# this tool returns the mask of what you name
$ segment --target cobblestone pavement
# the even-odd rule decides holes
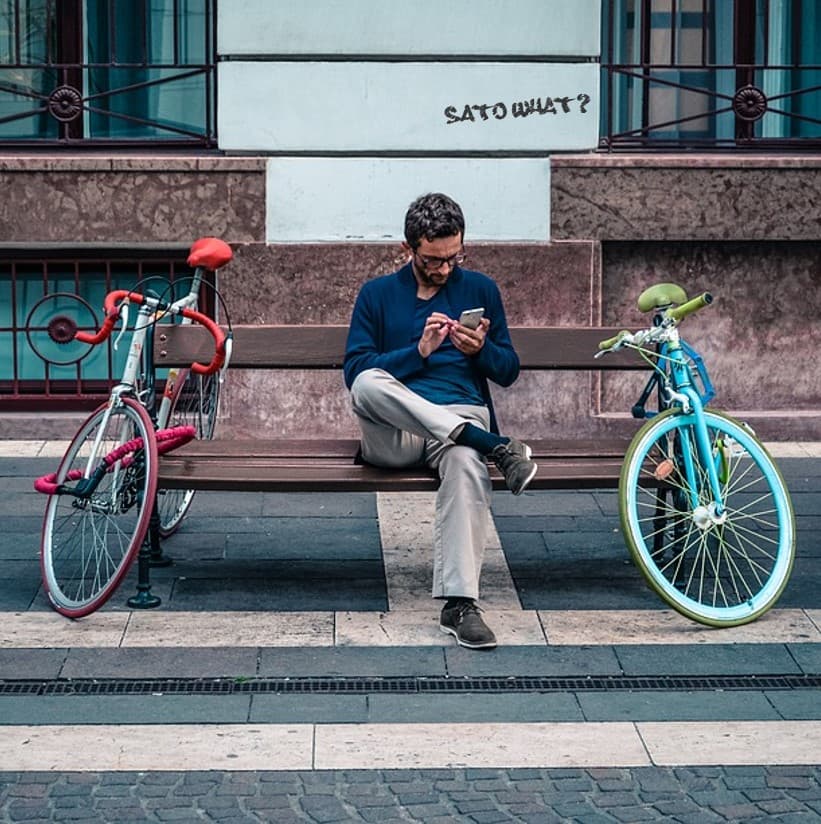
[[[492,824],[496,822],[579,822],[584,823],[657,821],[680,822],[821,822],[821,766],[783,767],[587,769],[467,769],[281,772],[43,773],[0,773],[0,811],[7,822],[166,822],[170,821],[325,822],[422,822],[436,824],[458,821]]]

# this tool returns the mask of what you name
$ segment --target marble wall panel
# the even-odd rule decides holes
[[[675,162],[657,158],[650,163],[623,157],[615,159],[598,157],[575,160],[570,158],[554,159],[552,166],[552,238],[557,239],[648,240],[808,240],[821,238],[821,214],[817,208],[821,198],[821,160],[811,156],[786,167],[773,160],[769,165],[728,159],[706,163],[704,156]]]
[[[347,324],[360,283],[396,268],[405,261],[399,244],[350,244],[239,245],[232,263],[221,272],[220,283],[233,323],[306,324]],[[593,243],[540,244],[470,244],[468,265],[490,274],[500,285],[511,325],[585,325],[591,322],[591,270],[598,255]],[[251,437],[303,436],[355,436],[357,431],[340,373],[274,371],[270,372],[237,370],[228,374],[221,426],[222,436]],[[590,420],[589,375],[540,376],[524,373],[514,391],[496,390],[500,415],[506,426],[532,435],[558,436],[570,426],[595,430],[599,424]]]
[[[257,164],[246,164],[246,168],[229,163],[225,169],[215,166],[204,168],[193,160],[186,164],[164,164],[156,160],[152,169],[143,161],[129,164],[125,158],[116,163],[58,163],[44,159],[39,163],[0,163],[0,186],[4,194],[0,202],[0,243],[43,244],[47,243],[108,245],[115,244],[152,245],[159,243],[179,243],[185,245],[200,235],[217,235],[235,243],[264,239],[265,199],[264,168]]]
[[[810,358],[821,346],[821,245],[814,243],[795,242],[705,243],[616,242],[603,244],[603,321],[608,324],[639,328],[645,320],[634,304],[639,293],[654,282],[673,281],[683,286],[690,296],[709,290],[715,297],[714,304],[688,319],[682,327],[683,336],[702,354],[717,392],[714,405],[751,420],[760,432],[770,438],[800,437],[806,439],[821,437],[821,373]],[[628,375],[609,375],[603,380],[602,410],[607,416],[629,409],[641,389]]]
[[[360,285],[367,280],[394,270],[405,263],[406,257],[399,243],[342,243],[338,244],[241,244],[235,247],[235,258],[220,274],[220,287],[235,323],[329,324],[347,323]],[[514,325],[584,325],[594,322],[590,302],[592,271],[597,264],[598,245],[590,242],[519,244],[467,243],[467,266],[486,273],[498,283],[504,298],[509,324]]]

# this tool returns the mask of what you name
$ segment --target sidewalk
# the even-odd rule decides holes
[[[45,499],[30,490],[32,478],[54,468],[53,458],[30,458],[32,445],[7,446],[0,464],[3,578],[0,582],[0,737],[0,818],[62,821],[84,813],[88,820],[407,821],[817,821],[821,815],[821,455],[814,444],[781,446],[793,456],[780,458],[797,513],[798,557],[791,581],[777,608],[755,624],[730,630],[708,630],[665,609],[626,559],[612,492],[496,494],[493,531],[483,601],[502,646],[490,654],[464,651],[438,631],[436,608],[429,597],[429,496],[199,494],[187,523],[165,546],[175,565],[152,571],[161,609],[134,613],[123,605],[134,590],[133,575],[102,611],[73,623],[50,611],[39,589],[39,531]]]

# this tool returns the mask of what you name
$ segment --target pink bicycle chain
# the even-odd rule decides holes
[[[158,454],[163,454],[183,445],[196,437],[196,429],[190,425],[182,425],[176,427],[160,430],[155,433]],[[133,453],[143,447],[143,437],[137,437],[123,444],[102,458],[108,467],[112,467],[116,462],[122,459],[122,467],[127,467],[133,460]],[[55,494],[60,486],[56,483],[57,471],[34,480],[34,489],[39,492],[50,495]],[[83,470],[73,469],[67,473],[64,482],[78,480],[84,476]]]

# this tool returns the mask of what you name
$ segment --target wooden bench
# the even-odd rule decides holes
[[[162,457],[159,466],[159,488],[260,491],[413,491],[437,489],[438,479],[434,471],[423,468],[388,470],[354,462],[359,443],[354,439],[197,440]],[[347,328],[342,326],[235,326],[231,368],[272,369],[341,369]],[[523,370],[600,370],[647,369],[646,365],[630,351],[617,352],[595,360],[598,342],[619,332],[612,328],[513,327],[511,333]],[[527,433],[515,433],[530,445],[539,467],[529,489],[602,488],[616,486],[627,440],[551,440],[527,438]],[[153,360],[158,367],[190,365],[195,360],[206,362],[212,357],[211,337],[204,330],[191,326],[174,326],[157,333]],[[492,465],[490,473],[494,489],[506,488],[501,474]]]
[[[391,471],[355,462],[359,444],[356,439],[217,440],[194,441],[162,457],[159,463],[159,488],[176,489],[287,492],[390,491],[436,490],[438,483],[436,473],[423,467]],[[347,332],[346,326],[248,326],[233,327],[234,340],[230,368],[320,370],[341,369]],[[628,350],[593,359],[599,342],[619,332],[615,327],[511,327],[511,334],[523,370],[647,370],[646,364]],[[515,432],[530,445],[539,468],[528,489],[615,488],[628,442],[622,439],[545,440],[529,438],[526,432]],[[204,329],[194,326],[172,326],[159,329],[155,338],[153,356],[156,367],[189,366],[193,361],[209,362],[213,354],[212,339]],[[147,551],[140,556],[140,589],[148,590]],[[491,465],[490,476],[494,489],[505,489],[503,476]],[[162,563],[162,553],[155,535],[151,552],[154,563]]]

